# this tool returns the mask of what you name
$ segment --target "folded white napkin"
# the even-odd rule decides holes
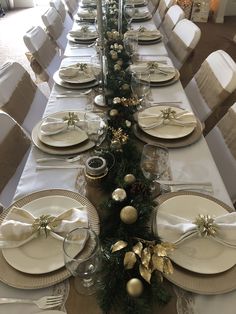
[[[78,75],[78,71],[79,69],[75,66],[67,66],[69,67],[64,67],[59,70],[59,76],[63,78],[72,78],[77,76]]]
[[[42,216],[37,218],[27,211],[23,209],[14,206],[0,227],[0,248],[12,248],[19,247],[24,244],[36,237],[39,236],[40,232],[44,231],[41,224],[42,220]],[[83,206],[75,208],[72,208],[56,216],[50,215],[49,221],[47,227],[47,231],[50,235],[59,240],[63,240],[65,235],[70,231],[78,227],[88,227],[88,217],[86,207]]]
[[[139,62],[132,64],[130,67],[131,71],[134,72],[140,73],[144,72],[148,70],[150,71],[151,79],[152,82],[152,75],[155,74],[162,74],[164,75],[175,74],[176,70],[175,68],[167,65],[161,64],[157,62]]]
[[[139,125],[142,129],[147,130],[158,127],[162,126],[169,125],[184,127],[188,126],[189,127],[196,126],[196,120],[195,116],[191,113],[187,111],[180,112],[173,115],[168,118],[165,117],[163,113],[157,114],[152,114],[144,111],[144,112],[139,113],[138,118],[138,123]]]
[[[68,126],[67,121],[59,118],[47,117],[42,123],[40,127],[40,130],[42,134],[47,135],[52,135],[60,133],[66,130]]]
[[[59,73],[59,77],[63,79],[77,77],[82,79],[87,78],[92,78],[93,76],[93,75],[90,68],[89,68],[87,64],[86,64],[76,63],[78,64],[74,64],[67,67],[64,67],[60,68]]]
[[[208,217],[209,225],[209,229],[207,232],[206,224],[202,223],[207,220],[206,216],[201,216],[196,217],[194,221],[180,217],[176,215],[163,212],[158,212],[158,215],[156,216],[156,220],[153,225],[153,232],[161,234],[165,234],[166,239],[175,239],[173,242],[177,244],[191,237],[208,237],[215,241],[227,246],[234,248],[236,248],[236,212],[234,212],[216,217]]]
[[[91,18],[91,19],[95,18],[96,14],[96,10],[89,10],[87,11],[83,10],[79,10],[81,11],[77,11],[79,12],[77,13],[79,17],[85,18],[89,18],[87,19]]]
[[[77,30],[71,30],[69,33],[72,37],[77,38],[83,37],[84,38],[94,36],[94,37],[97,36],[97,32],[95,31],[87,30],[85,31],[81,29]]]
[[[150,12],[149,14],[149,11],[141,11],[137,9],[135,11],[134,18],[141,18],[149,16]]]

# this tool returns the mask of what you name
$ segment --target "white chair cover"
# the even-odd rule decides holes
[[[64,51],[66,47],[67,42],[67,38],[66,37],[68,32],[67,31],[64,27],[61,17],[55,8],[51,7],[47,9],[47,11],[41,16],[43,22],[46,27],[46,29],[49,34],[53,40],[57,43],[58,47]]]
[[[198,117],[201,121],[205,121],[210,115],[215,108],[221,105],[233,92],[236,88],[236,64],[233,60],[225,51],[221,50],[217,50],[209,55],[206,59],[202,64],[200,68],[186,87],[185,91],[190,101],[192,108],[194,112]]]
[[[6,112],[10,115],[30,134],[32,130],[36,123],[40,120],[43,115],[48,99],[41,91],[32,80],[29,74],[23,67],[23,66],[16,62],[7,62],[0,67],[0,108]]]
[[[232,201],[235,202],[236,200],[236,186],[235,182],[236,174],[236,102],[228,111],[226,114],[219,122],[210,132],[206,137],[207,142],[217,166],[227,189]]]
[[[153,18],[153,20],[156,26],[157,27],[159,28],[164,18],[167,11],[171,6],[175,4],[175,0],[160,0],[159,3],[157,10],[154,15]]]
[[[195,48],[200,39],[201,35],[201,31],[199,27],[191,21],[187,19],[181,19],[176,25],[173,30],[167,43],[167,47],[169,55],[173,62],[176,68],[180,69],[184,63],[188,58]]]
[[[61,17],[63,22],[64,26],[68,32],[72,27],[73,25],[73,21],[72,19],[67,12],[65,8],[65,7],[64,3],[60,0],[50,0],[49,4],[50,4],[51,7],[55,8]]]
[[[61,59],[59,55],[55,44],[49,37],[43,29],[39,26],[35,26],[27,31],[23,38],[25,44],[29,51],[37,62],[47,74],[49,79],[48,83],[51,88],[53,84],[53,75],[56,70],[60,67]]]
[[[30,149],[30,140],[21,128],[6,112],[0,111],[0,171],[1,175],[0,188],[0,201],[3,206],[8,207],[12,201],[22,172]]]
[[[78,2],[75,0],[65,0],[65,5],[66,3],[67,10],[70,16],[72,17],[75,15],[78,10]]]
[[[178,5],[172,5],[167,11],[162,24],[160,28],[160,30],[165,36],[167,41],[169,37],[170,38],[172,31],[176,24],[181,20],[185,18],[185,14],[181,7]]]

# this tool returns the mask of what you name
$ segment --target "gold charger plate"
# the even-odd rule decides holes
[[[168,148],[178,148],[187,146],[192,144],[199,140],[202,135],[203,127],[202,128],[202,123],[197,118],[197,124],[192,133],[184,137],[176,139],[163,139],[154,137],[148,134],[141,130],[141,129],[136,123],[133,127],[133,130],[136,137],[142,141],[142,142],[154,145],[159,145],[164,146]]]
[[[8,285],[16,288],[25,289],[36,289],[48,287],[56,284],[70,277],[71,275],[69,271],[64,267],[60,268],[60,269],[46,274],[34,275],[28,274],[18,271],[9,265],[4,258],[1,250],[0,257],[0,266],[1,270],[0,275],[0,280]],[[51,196],[64,196],[70,198],[79,202],[87,207],[88,215],[90,224],[92,229],[99,235],[100,230],[99,219],[98,214],[95,208],[88,199],[77,193],[71,191],[58,189],[52,189],[50,190],[44,190],[33,193],[22,198],[13,203],[9,208],[4,210],[4,211],[0,217],[0,224],[2,222],[9,212],[13,206],[22,207],[27,204],[34,200],[44,197]]]
[[[164,275],[165,278],[174,284],[188,291],[201,294],[208,295],[214,295],[226,293],[232,291],[236,289],[236,266],[234,266],[230,269],[226,271],[221,273],[208,275],[204,274],[200,274],[193,272],[187,270],[173,263],[174,269],[174,273],[171,275]],[[232,212],[233,210],[231,207],[219,200],[211,196],[195,192],[174,192],[159,196],[156,201],[160,204],[165,201],[172,197],[180,195],[195,195],[203,197],[212,200],[227,210],[227,211]]]
[[[49,146],[40,141],[38,135],[41,123],[40,121],[33,129],[31,135],[32,140],[35,146],[40,149],[40,150],[49,154],[62,155],[71,155],[80,153],[88,150],[94,147],[95,145],[93,141],[87,140],[77,145],[66,147],[55,147]]]

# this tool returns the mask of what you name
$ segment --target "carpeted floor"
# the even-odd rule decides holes
[[[12,59],[22,64],[31,74],[34,79],[34,75],[25,56],[26,48],[23,41],[23,35],[32,25],[43,25],[41,19],[41,14],[48,8],[46,7],[40,7],[23,9],[8,11],[4,18],[0,18],[0,27],[1,31],[0,38],[0,64],[1,64],[9,59]],[[233,38],[236,33],[236,17],[232,16],[233,17],[225,17],[225,24],[216,24],[210,21],[207,23],[197,23],[202,32],[200,41],[191,60],[191,65],[181,71],[181,79],[184,87],[198,69],[200,65],[211,52],[218,49],[222,49],[229,53],[236,62],[236,44],[233,40]],[[47,88],[43,85],[40,86],[48,93]]]

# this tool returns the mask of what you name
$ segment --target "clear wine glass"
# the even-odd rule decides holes
[[[107,133],[107,120],[105,115],[101,117],[100,115],[90,112],[86,112],[84,116],[85,130],[86,131],[89,138],[89,139],[95,143],[96,148],[98,148],[105,138]]]
[[[135,14],[135,7],[134,3],[130,1],[131,2],[126,3],[124,6],[124,16],[127,22],[127,28],[130,29],[131,27],[131,23],[133,18]]]
[[[141,157],[141,162],[140,166],[144,176],[148,179],[153,181],[153,186],[152,184],[151,189],[155,189],[156,183],[155,185],[155,180],[159,180],[163,179],[168,178],[169,172],[168,150],[167,148],[157,146],[149,144],[145,144],[147,145],[144,145]]]
[[[97,288],[98,277],[98,273],[100,269],[101,263],[101,250],[98,236],[92,229],[88,228],[77,228],[68,233],[65,238],[63,243],[63,247],[65,266],[69,271],[75,278],[75,287],[78,293],[85,295],[91,295],[95,293]]]
[[[131,89],[134,96],[134,97],[138,98],[141,104],[140,109],[147,107],[148,107],[147,95],[148,96],[150,92],[150,70],[146,69],[144,69],[136,72],[133,72],[131,78]]]
[[[127,53],[131,58],[133,62],[137,53],[138,45],[138,33],[136,32],[128,33],[126,33],[124,40],[124,46]]]

